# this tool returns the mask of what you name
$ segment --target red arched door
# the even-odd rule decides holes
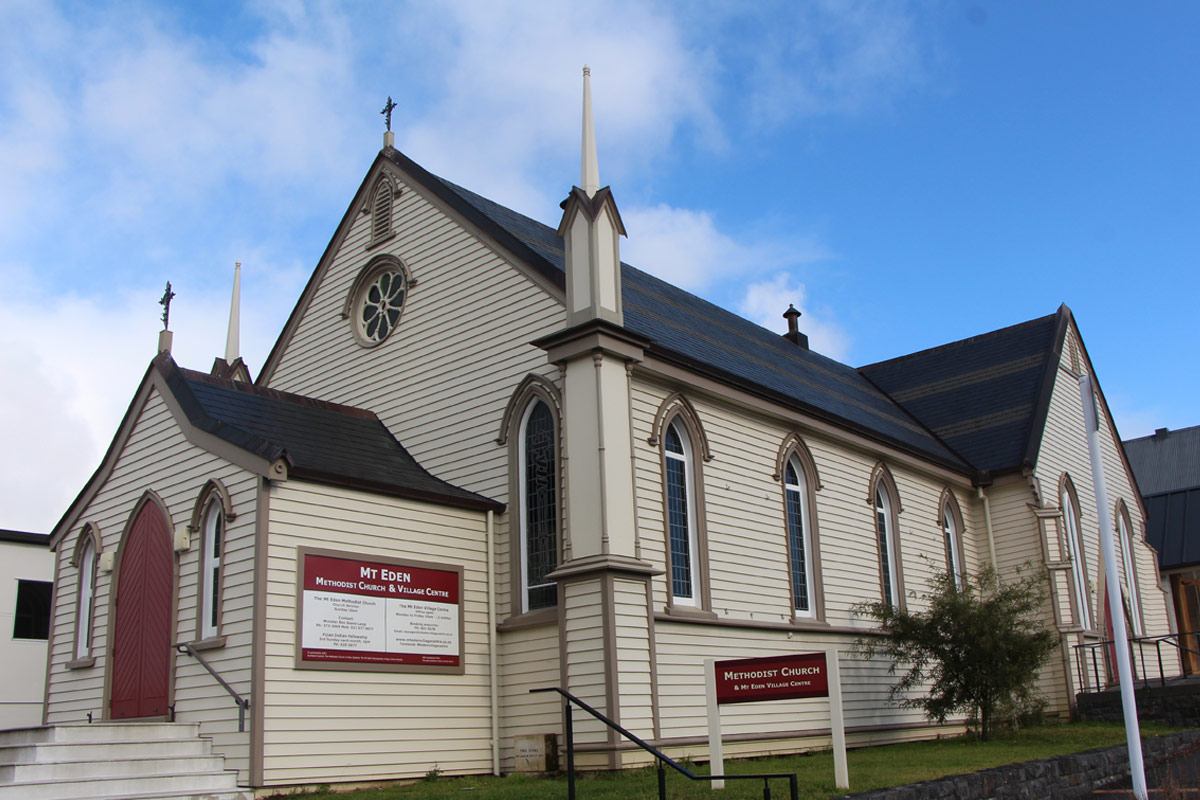
[[[168,707],[171,654],[171,618],[174,570],[173,550],[168,527],[161,511],[152,501],[146,500],[140,509],[122,547],[117,579],[112,657],[111,719],[167,715]]]

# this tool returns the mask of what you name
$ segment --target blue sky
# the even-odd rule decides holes
[[[172,281],[176,359],[202,370],[222,351],[234,260],[243,262],[242,352],[256,372],[381,143],[383,100],[394,97],[396,145],[425,168],[550,224],[579,171],[580,66],[591,64],[602,183],[611,184],[629,231],[624,259],[779,331],[788,302],[796,303],[814,348],[854,365],[870,363],[1052,313],[1064,301],[1073,309],[1123,438],[1200,423],[1196,262],[1200,247],[1200,59],[1200,5],[1184,3],[1014,2],[514,3],[99,3],[5,0],[0,15],[0,367],[7,377],[1,399],[0,527],[48,531],[98,463],[156,346],[163,283]]]

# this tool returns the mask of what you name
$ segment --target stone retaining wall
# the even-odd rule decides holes
[[[1194,683],[1177,685],[1134,687],[1139,719],[1158,722],[1165,725],[1194,728],[1200,728],[1200,692]],[[1119,690],[1114,689],[1102,692],[1080,693],[1077,697],[1077,717],[1083,721],[1123,722],[1123,712]]]
[[[1086,797],[1099,787],[1123,778],[1129,774],[1128,752],[1125,744],[1057,757],[1003,766],[966,775],[957,775],[910,785],[845,796],[846,800],[966,800],[1054,798],[1067,800]],[[1147,766],[1157,763],[1200,742],[1200,729],[1143,739],[1143,758]]]

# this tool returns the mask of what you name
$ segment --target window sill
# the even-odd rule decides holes
[[[65,667],[69,670],[83,669],[92,667],[95,662],[95,657],[87,657],[73,660],[66,663]]]
[[[224,647],[226,643],[226,636],[216,636],[187,643],[193,651],[204,651],[216,649]]]
[[[557,605],[511,616],[497,625],[497,630],[501,632],[511,631],[558,623],[558,610]]]
[[[713,612],[698,607],[677,605],[668,605],[663,612],[667,617],[688,620],[718,620],[718,615]]]

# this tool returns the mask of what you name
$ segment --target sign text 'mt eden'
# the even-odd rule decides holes
[[[822,652],[771,657],[716,661],[713,665],[715,671],[717,700],[719,704],[804,698],[828,697],[829,693],[826,654]]]

